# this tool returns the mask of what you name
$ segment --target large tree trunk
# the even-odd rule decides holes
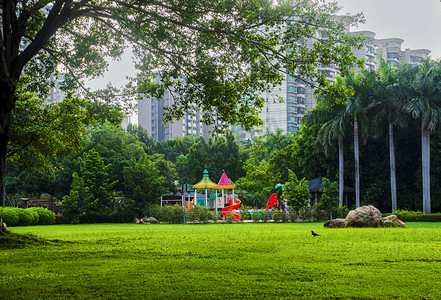
[[[0,80],[0,182],[1,204],[3,206],[5,205],[4,194],[5,171],[7,154],[8,145],[10,137],[10,127],[12,119],[12,109],[14,105],[15,101],[14,95],[15,87],[11,80],[8,80],[4,73]],[[0,232],[2,232],[3,227],[2,220],[0,220]]]
[[[390,165],[390,174],[391,192],[392,208],[392,212],[396,211],[397,209],[397,202],[396,181],[396,162],[395,155],[394,138],[393,127],[392,123],[389,123],[389,143]]]
[[[358,127],[358,122],[354,120],[354,149],[355,169],[355,183],[356,203],[356,208],[360,207],[360,196],[359,167],[359,148]]]
[[[421,127],[421,134],[422,140],[421,138],[422,156],[422,177],[423,199],[423,213],[426,214],[431,213],[430,192],[430,133],[428,129],[426,129],[424,125],[425,121],[425,117],[423,117]]]
[[[343,140],[343,136],[340,135],[338,138],[339,158],[339,206],[343,206],[344,188],[344,165]]]

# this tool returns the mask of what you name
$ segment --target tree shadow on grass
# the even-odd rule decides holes
[[[56,239],[54,240],[48,240],[37,236],[32,234],[19,234],[13,233],[9,231],[4,232],[6,233],[0,235],[0,250],[15,249],[29,248],[48,245],[66,244],[66,242],[70,244],[74,242],[68,241],[64,241]]]

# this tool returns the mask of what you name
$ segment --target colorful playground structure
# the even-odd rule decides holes
[[[161,205],[180,204],[185,205],[185,209],[188,210],[196,206],[205,207],[217,211],[222,219],[224,220],[228,217],[233,216],[235,222],[240,221],[240,212],[238,209],[242,203],[235,193],[236,185],[231,184],[224,170],[220,179],[217,184],[210,180],[207,170],[204,170],[202,180],[193,186],[195,192],[190,192],[179,190],[181,197],[172,194],[170,195],[164,195],[161,199]],[[277,192],[271,195],[266,206],[265,212],[272,213],[270,209],[274,206],[276,206],[277,210],[284,210],[284,204],[282,200],[282,194],[284,187],[282,184],[277,184],[275,188]]]
[[[241,202],[234,193],[235,185],[232,185],[226,174],[224,170],[218,184],[213,183],[210,179],[208,175],[208,171],[204,169],[204,174],[202,180],[198,183],[193,186],[195,190],[193,200],[193,205],[196,205],[204,207],[208,207],[215,210],[220,212],[221,218],[225,219],[226,216],[234,215],[234,221],[238,221],[240,216],[240,212],[236,209],[240,207]],[[204,190],[205,194],[205,197],[198,196],[197,190]],[[216,192],[208,197],[208,190],[213,190]],[[231,194],[227,193],[231,189]],[[221,191],[221,194],[218,192]]]
[[[272,194],[270,197],[266,206],[266,211],[271,208],[271,207],[276,206],[277,210],[284,210],[284,205],[282,199],[282,195],[284,187],[283,185],[279,183],[279,184],[276,185],[275,188],[277,191],[277,192]]]

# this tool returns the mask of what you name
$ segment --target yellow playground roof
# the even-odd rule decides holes
[[[202,179],[200,182],[193,186],[194,188],[199,189],[213,189],[217,187],[217,184],[213,183],[209,178],[208,175],[208,171],[206,170],[204,170],[204,174]]]

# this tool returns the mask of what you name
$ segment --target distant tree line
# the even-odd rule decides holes
[[[423,210],[428,200],[432,212],[441,211],[441,137],[439,133],[441,76],[439,63],[426,61],[418,66],[404,66],[394,69],[383,63],[379,71],[365,71],[356,75],[340,78],[331,87],[333,92],[317,96],[317,107],[305,116],[301,129],[294,134],[284,134],[281,130],[261,136],[245,142],[238,142],[231,133],[206,140],[191,136],[160,142],[156,141],[141,127],[130,125],[124,130],[120,125],[120,113],[104,106],[83,106],[79,100],[68,99],[57,105],[63,107],[76,100],[71,110],[58,110],[57,106],[40,114],[23,109],[19,120],[41,115],[40,120],[51,120],[45,115],[57,113],[58,118],[76,118],[82,122],[60,123],[69,141],[59,136],[37,136],[33,151],[16,151],[7,166],[6,191],[10,198],[37,197],[43,194],[64,199],[64,209],[72,214],[71,222],[81,222],[105,219],[110,215],[109,202],[117,196],[124,199],[119,212],[122,219],[142,216],[151,205],[159,203],[160,196],[167,192],[176,192],[180,185],[186,183],[192,185],[201,180],[204,169],[208,170],[211,179],[217,183],[224,169],[236,188],[245,206],[264,207],[277,184],[291,182],[293,177],[299,182],[322,176],[335,181],[342,178],[345,185],[356,187],[360,197],[348,206],[373,204],[386,213],[397,209]],[[430,200],[423,198],[427,176],[422,176],[427,167],[427,149],[430,145]],[[24,144],[28,135],[24,132],[14,140],[17,145]],[[45,132],[50,132],[54,122],[40,122],[40,129],[49,128]],[[87,118],[90,113],[101,112],[104,117],[98,120]],[[35,147],[44,144],[43,138],[51,139],[51,149]],[[23,101],[36,101],[25,97]],[[85,131],[74,129],[86,127]]]

